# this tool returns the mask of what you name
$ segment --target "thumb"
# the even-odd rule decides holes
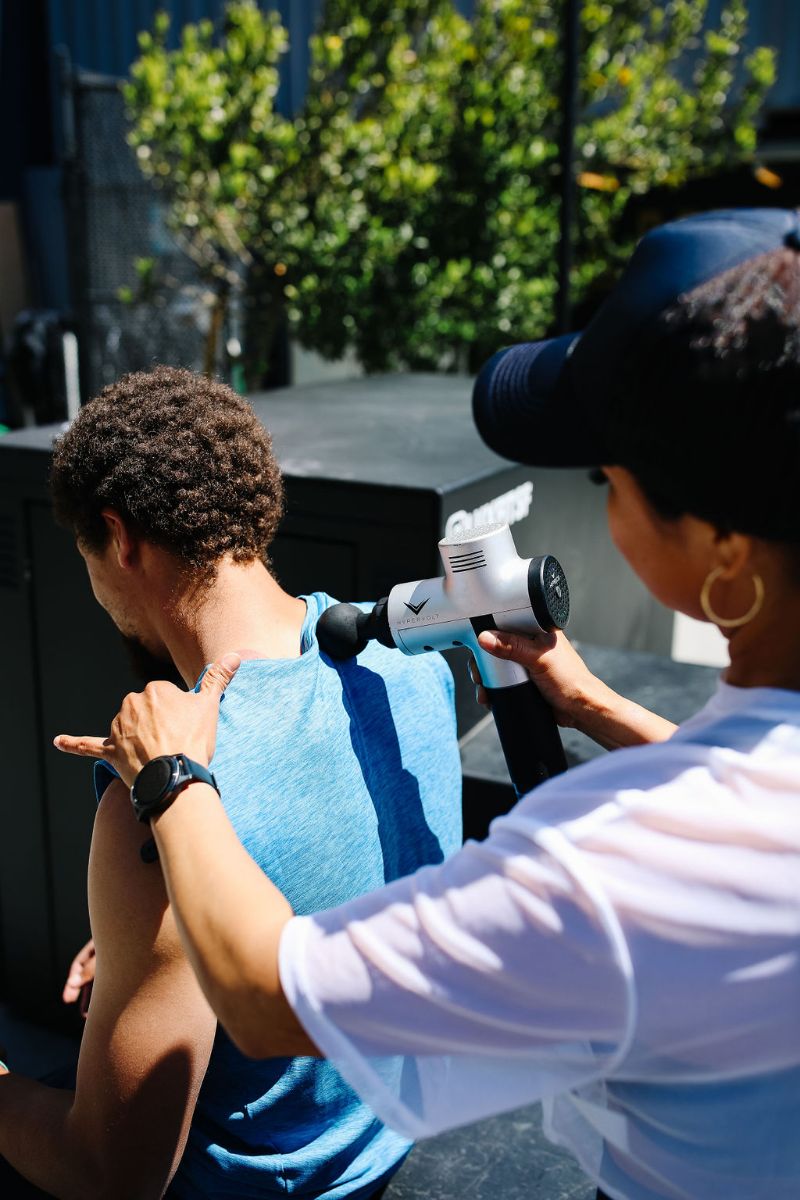
[[[229,652],[213,663],[205,673],[201,682],[199,692],[205,697],[221,697],[232,680],[242,661],[240,655],[234,652]]]

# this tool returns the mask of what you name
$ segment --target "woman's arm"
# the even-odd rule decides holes
[[[480,646],[497,657],[515,662],[527,668],[530,677],[552,709],[560,726],[578,729],[607,749],[668,740],[676,729],[675,725],[615,692],[593,674],[562,632],[530,638],[524,635],[488,630],[479,636]],[[485,703],[485,694],[479,686],[479,700]]]
[[[240,843],[216,792],[208,785],[196,782],[185,789],[171,806],[151,821],[168,893],[184,947],[211,1007],[240,1051],[253,1057],[311,1055],[318,1053],[285,998],[278,973],[278,949],[283,928],[294,914],[288,901],[249,856]]]

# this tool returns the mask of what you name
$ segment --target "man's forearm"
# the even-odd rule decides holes
[[[99,1193],[97,1182],[97,1162],[93,1154],[81,1142],[70,1122],[75,1092],[50,1087],[12,1072],[0,1076],[0,1153],[14,1169],[36,1186],[62,1200],[83,1200]]]
[[[317,1053],[283,995],[278,970],[278,949],[282,930],[293,914],[288,901],[255,864],[239,842],[215,790],[197,782],[187,787],[170,807],[153,819],[152,825],[167,888],[183,944],[210,1005],[236,1044],[247,1054],[260,1057]]]

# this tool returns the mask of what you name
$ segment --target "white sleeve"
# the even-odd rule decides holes
[[[580,854],[555,828],[511,815],[495,824],[486,842],[469,844],[444,864],[424,869],[373,894],[312,917],[295,918],[286,926],[280,946],[280,974],[286,996],[312,1039],[384,1121],[415,1139],[582,1085],[610,1072],[627,1052],[634,1016],[632,975],[626,944],[615,914],[585,869]]]

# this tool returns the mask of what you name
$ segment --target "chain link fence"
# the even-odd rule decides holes
[[[127,140],[127,118],[118,79],[81,72],[69,72],[65,85],[66,163],[65,176],[67,224],[72,285],[79,342],[81,391],[84,402],[106,385],[128,371],[149,369],[158,362],[202,370],[212,297],[200,278],[198,269],[165,225],[166,204],[155,185],[142,176]]]

